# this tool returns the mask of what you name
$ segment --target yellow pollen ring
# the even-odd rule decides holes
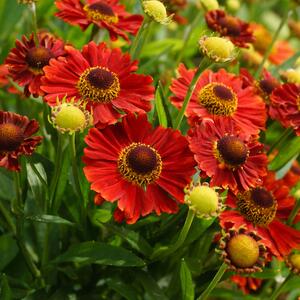
[[[272,222],[275,217],[277,209],[278,204],[274,197],[273,198],[273,203],[270,207],[265,207],[261,206],[254,202],[252,198],[252,190],[248,190],[250,191],[246,191],[243,193],[238,193],[237,196],[238,199],[237,204],[239,210],[242,215],[249,221],[255,225],[263,226],[267,226]]]
[[[203,106],[209,113],[213,115],[224,116],[230,116],[237,110],[238,102],[237,96],[233,90],[229,87],[221,83],[214,82],[209,84],[208,84],[201,89],[198,95],[198,100],[199,104]],[[216,94],[214,89],[217,87],[221,87],[228,90],[231,94],[231,99],[226,99],[222,98]]]
[[[155,149],[148,145],[141,143],[133,143],[126,147],[120,152],[117,164],[118,165],[118,169],[120,173],[126,180],[142,187],[145,187],[146,185],[151,183],[158,179],[161,173],[162,169],[162,162],[160,154]],[[146,173],[140,173],[135,171],[130,165],[128,161],[128,157],[130,152],[140,146],[144,146],[154,153],[156,157],[156,165],[153,170]]]
[[[81,74],[77,84],[77,88],[79,92],[83,99],[88,99],[94,102],[99,103],[109,103],[117,97],[120,91],[120,85],[119,80],[116,74],[110,71],[106,68],[97,66],[97,67],[88,68]],[[102,89],[96,87],[89,82],[88,78],[87,78],[90,72],[96,69],[101,69],[110,72],[113,77],[113,83],[107,88]]]
[[[102,13],[98,10],[93,9],[89,7],[91,5],[85,5],[83,8],[87,15],[87,18],[93,21],[104,21],[108,23],[118,23],[118,16],[114,15],[109,15]]]

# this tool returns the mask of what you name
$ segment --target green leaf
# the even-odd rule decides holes
[[[117,279],[109,279],[107,282],[108,286],[118,293],[120,295],[126,299],[129,300],[137,300],[137,292],[132,286],[124,284],[123,282]]]
[[[122,248],[99,242],[90,241],[71,246],[65,253],[57,257],[52,263],[58,263],[71,262],[83,264],[97,264],[115,266],[125,267],[130,266],[135,266],[140,267],[146,264],[137,256],[128,250]]]
[[[153,250],[149,243],[138,233],[134,231],[124,228],[112,225],[109,225],[109,229],[114,233],[118,235],[126,241],[133,248],[146,256],[150,256],[152,254]]]
[[[92,212],[91,221],[92,219],[93,224],[97,226],[102,225],[102,223],[106,223],[111,219],[112,215],[110,210],[104,209],[94,209]]]
[[[136,272],[137,279],[141,282],[146,292],[148,297],[147,298],[145,297],[142,299],[158,300],[156,299],[162,300],[166,300],[168,299],[162,290],[158,285],[156,281],[151,277],[151,275],[144,271],[138,271],[140,272]]]
[[[158,85],[156,90],[155,97],[155,107],[157,111],[159,122],[160,125],[164,127],[168,127],[168,123],[166,113],[164,109],[164,108],[161,96],[160,90],[160,86]]]
[[[4,271],[3,270],[16,256],[18,252],[18,247],[14,239],[9,235],[2,235],[0,238],[0,254],[1,252],[0,261],[0,271]]]
[[[300,137],[294,137],[294,138],[284,144],[280,149],[280,150],[276,156],[272,161],[269,166],[269,170],[274,171],[276,171],[282,168],[291,160],[298,156],[300,151]]]
[[[43,215],[39,215],[27,216],[25,218],[28,220],[35,221],[33,222],[47,223],[62,224],[72,226],[76,225],[75,224],[65,219],[58,216],[50,215],[46,215],[47,214]]]
[[[11,300],[13,299],[12,294],[12,292],[9,286],[9,284],[7,278],[5,274],[2,274],[1,283],[1,289],[0,300]]]
[[[233,300],[231,299],[238,300],[259,300],[260,298],[254,296],[248,295],[243,294],[241,291],[237,290],[232,290],[221,288],[216,288],[211,292],[210,296],[213,298],[218,299],[228,299]]]
[[[182,259],[180,269],[181,288],[182,290],[182,299],[185,300],[194,300],[194,288],[191,273],[184,259]]]

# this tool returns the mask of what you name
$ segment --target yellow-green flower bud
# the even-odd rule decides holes
[[[211,36],[213,37],[202,36],[199,41],[199,45],[200,49],[204,55],[205,55],[211,60],[215,62],[226,62],[231,61],[236,58],[237,54],[236,48],[235,47],[233,43],[229,40],[225,38]]]
[[[281,77],[289,83],[291,83],[300,84],[300,68],[295,68],[297,69],[289,69],[280,73]]]
[[[71,100],[71,102],[65,102],[64,98],[62,103],[58,103],[58,105],[51,108],[51,112],[50,123],[57,129],[63,133],[67,133],[72,134],[77,131],[82,131],[91,124],[91,116],[89,112],[85,108],[85,106],[80,103],[74,103],[74,99]]]
[[[212,188],[207,185],[202,185],[199,183],[195,185],[191,184],[189,189],[186,190],[185,201],[189,206],[191,210],[193,210],[198,217],[203,218],[209,218],[217,216],[220,212],[222,210],[223,206],[222,200],[218,193],[217,193],[215,188]]]
[[[200,3],[204,10],[207,11],[219,9],[219,5],[217,0],[200,0]]]
[[[291,270],[294,274],[300,274],[300,253],[291,253],[287,258],[286,256],[285,261],[287,265]]]
[[[167,13],[166,8],[162,2],[155,0],[146,0],[142,2],[142,4],[144,11],[150,18],[159,23],[163,24],[167,24],[171,22],[172,18],[172,16],[170,16],[168,17]]]
[[[239,10],[240,6],[240,1],[238,0],[227,0],[226,3],[226,5],[228,9],[229,10],[233,12],[235,12]]]

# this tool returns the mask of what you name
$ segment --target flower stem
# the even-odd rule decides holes
[[[263,58],[254,75],[254,78],[257,79],[259,78],[263,69],[264,65],[268,58],[278,37],[280,32],[287,20],[290,14],[290,12],[287,12],[283,17],[274,35],[270,44],[265,53]]]
[[[210,294],[215,287],[221,279],[225,272],[227,268],[227,264],[224,262],[223,263],[216,274],[213,279],[205,290],[199,297],[197,300],[203,300],[207,299]]]
[[[271,146],[267,153],[268,155],[272,153],[274,149],[279,147],[287,138],[293,131],[294,130],[290,127],[288,128],[286,128],[282,134],[280,136]]]
[[[193,32],[195,28],[198,28],[200,24],[199,23],[204,19],[203,16],[202,12],[201,12],[197,14],[197,15],[194,19],[191,25],[189,26],[188,31],[184,38],[183,45],[179,53],[178,54],[175,64],[176,68],[177,67],[180,61],[181,61],[185,51],[189,42]]]
[[[35,2],[33,2],[29,4],[29,7],[31,11],[32,15],[32,20],[34,36],[37,46],[39,44],[38,35],[37,19],[36,10],[36,6]]]
[[[284,287],[291,278],[292,278],[293,274],[292,271],[279,286],[275,289],[273,293],[269,299],[270,300],[274,300],[278,299],[278,297],[282,291]]]
[[[191,210],[189,210],[184,224],[182,229],[176,242],[170,247],[165,247],[159,248],[153,253],[151,258],[155,261],[158,257],[160,259],[175,252],[184,242],[188,234],[190,228],[195,216],[195,213]]]
[[[40,278],[41,274],[34,262],[29,251],[28,250],[25,245],[24,240],[23,233],[24,235],[24,206],[22,202],[22,192],[21,185],[20,176],[19,172],[15,172],[15,184],[16,196],[15,200],[13,204],[13,209],[16,219],[16,226],[15,237],[17,241],[17,243],[24,258],[28,268],[34,278]]]
[[[174,129],[179,129],[185,112],[186,110],[195,88],[197,84],[199,78],[201,74],[211,63],[205,56],[201,61],[192,80],[190,85],[189,86],[185,97],[183,103],[181,110],[180,110],[174,123]]]
[[[291,226],[292,225],[294,220],[300,209],[300,199],[298,198],[296,198],[296,202],[293,209],[290,214],[288,218],[287,224]]]
[[[58,132],[58,138],[56,155],[54,175],[50,186],[50,193],[49,191],[50,197],[50,205],[54,214],[59,208],[59,204],[57,200],[56,193],[58,183],[60,174],[61,173],[63,157],[63,139],[62,135]]]
[[[8,226],[14,235],[16,234],[16,227],[10,212],[9,211],[5,206],[3,202],[1,200],[0,203],[0,211],[6,221],[8,225]]]
[[[130,53],[132,60],[134,60],[138,58],[141,52],[143,46],[147,39],[147,37],[149,32],[149,28],[152,20],[149,17],[145,16],[144,20],[139,30],[137,35],[133,41],[130,49]]]

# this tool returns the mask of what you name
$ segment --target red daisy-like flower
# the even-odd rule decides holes
[[[268,58],[268,59],[271,63],[275,65],[279,65],[283,63],[293,56],[295,53],[294,49],[291,46],[288,41],[277,41],[274,46]]]
[[[15,94],[22,95],[22,93],[13,86],[11,84],[9,80],[9,71],[7,66],[3,64],[4,65],[0,65],[0,87],[3,88],[10,93]]]
[[[187,140],[176,130],[160,127],[153,129],[147,119],[146,114],[140,114],[136,117],[133,113],[123,117],[122,122],[107,127],[101,130],[96,128],[91,128],[85,140],[88,147],[84,149],[84,155],[83,160],[85,164],[84,172],[86,177],[91,184],[91,189],[97,192],[106,200],[111,202],[118,201],[118,207],[124,214],[127,223],[135,223],[139,217],[147,215],[154,211],[158,214],[163,212],[174,213],[178,210],[178,203],[182,203],[184,199],[184,187],[190,182],[190,178],[194,172],[195,163],[192,154],[189,149]],[[118,216],[122,215],[118,212]]]
[[[300,87],[297,85],[292,83],[288,83],[282,85],[278,87],[272,92],[271,97],[270,116],[274,119],[278,120],[284,127],[293,127],[297,135],[300,135]]]
[[[9,112],[0,111],[0,167],[4,167],[10,170],[15,171],[20,171],[20,166],[18,162],[18,157],[21,155],[31,155],[42,140],[42,136],[36,136],[32,137],[32,135],[38,131],[39,127],[38,122],[34,120],[30,120],[25,116]]]
[[[220,186],[234,190],[247,190],[251,187],[254,187],[266,173],[267,157],[263,150],[263,146],[258,142],[256,137],[252,136],[247,136],[242,132],[236,129],[231,122],[218,120],[214,122],[210,120],[205,120],[201,124],[196,126],[190,134],[189,138],[190,148],[194,154],[200,170],[205,172],[205,174],[211,178],[210,184],[213,186]]]
[[[22,36],[22,41],[18,40],[16,42],[16,47],[11,50],[6,59],[5,62],[9,70],[10,75],[20,86],[24,86],[24,93],[28,98],[31,94],[35,97],[41,96],[45,93],[40,89],[41,82],[41,78],[44,74],[43,68],[49,64],[50,59],[65,55],[64,44],[61,40],[52,38],[54,37],[43,34],[43,35],[38,34],[39,43],[37,46],[32,33],[28,40],[26,36]]]
[[[204,71],[198,81],[186,111],[186,115],[189,119],[189,123],[192,124],[205,118],[225,120],[231,120],[243,131],[248,134],[257,134],[260,129],[264,129],[266,118],[266,114],[265,105],[262,99],[257,95],[254,87],[250,86],[244,87],[242,78],[234,74],[228,73],[222,68],[218,72],[214,73],[210,70]],[[173,79],[170,90],[176,95],[170,98],[172,102],[177,108],[181,108],[183,101],[196,70],[187,70],[182,63],[178,69],[180,76],[178,79]]]
[[[237,275],[233,275],[235,276],[231,276],[231,280],[237,284],[240,289],[245,293],[243,294],[248,294],[259,289],[262,283],[262,280],[257,278],[248,277]]]
[[[220,33],[221,36],[225,36],[229,38],[233,43],[239,47],[247,48],[248,47],[247,43],[251,43],[254,41],[253,30],[251,29],[249,24],[237,18],[227,14],[225,11],[217,9],[219,10],[212,10],[208,11],[205,15],[206,22],[209,28]]]
[[[119,0],[86,0],[84,5],[80,0],[62,0],[54,2],[59,10],[56,16],[73,25],[79,25],[84,32],[90,24],[94,24],[101,28],[106,28],[109,32],[111,40],[116,40],[118,36],[120,36],[129,42],[128,33],[136,35],[143,20],[142,15],[132,15],[125,11],[125,7],[119,4]]]
[[[287,219],[295,204],[295,199],[289,195],[289,188],[283,185],[281,181],[275,180],[275,173],[269,173],[263,180],[263,184],[244,192],[239,192],[236,196],[229,191],[226,204],[234,210],[222,212],[220,216],[220,223],[223,228],[233,227],[238,228],[243,225],[250,231],[256,230],[257,234],[261,237],[263,242],[273,255],[280,258],[289,254],[291,250],[300,248],[300,231],[286,225],[282,221]]]
[[[294,161],[291,168],[290,169],[282,179],[282,181],[285,183],[283,184],[287,186],[290,188],[294,187],[296,184],[300,182],[300,166],[298,162],[299,161]]]
[[[269,105],[270,101],[270,96],[273,90],[280,85],[280,83],[276,78],[272,76],[272,74],[265,69],[263,70],[261,78],[259,80],[255,80],[252,76],[247,69],[242,68],[240,71],[240,74],[243,79],[244,83],[244,87],[250,86],[255,87],[257,91],[261,96],[264,100],[267,105]]]
[[[73,96],[77,100],[82,99],[86,100],[93,110],[94,123],[100,127],[104,127],[108,124],[113,124],[122,116],[119,111],[130,112],[139,112],[148,111],[152,108],[150,102],[154,97],[154,88],[152,85],[152,77],[133,73],[137,70],[137,61],[130,61],[130,54],[122,54],[120,49],[108,49],[105,43],[102,43],[97,46],[93,41],[84,46],[82,52],[71,47],[67,47],[68,58],[61,58],[51,61],[49,66],[44,68],[45,74],[43,81],[42,90],[47,93],[44,99],[51,106],[56,105],[56,98],[62,99],[65,95],[69,101]]]

